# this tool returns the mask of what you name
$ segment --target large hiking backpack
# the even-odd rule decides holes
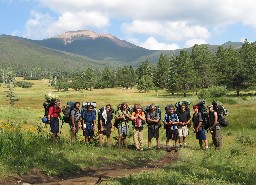
[[[81,111],[82,119],[84,114],[84,113],[88,111],[87,110],[88,106],[92,105],[94,108],[93,113],[94,111],[95,116],[97,116],[96,103],[97,102],[82,102],[82,113]]]
[[[227,119],[226,118],[227,114],[228,116],[228,110],[226,109],[225,108],[221,102],[212,101],[214,102],[212,102],[213,108],[217,113],[218,115],[218,120],[219,124],[223,127],[227,127],[229,123]]]
[[[55,105],[55,100],[48,100],[43,103],[44,111],[44,117],[42,118],[42,122],[47,124],[48,122],[48,118],[49,108]]]
[[[209,115],[209,113],[207,107],[205,105],[205,100],[202,100],[196,104],[197,107],[198,105],[199,109],[200,114],[201,112],[203,122],[202,123],[204,129],[207,130],[210,128]]]
[[[71,112],[74,108],[75,104],[75,102],[67,102],[66,106],[62,111],[64,115],[63,118],[63,122],[65,123],[69,123],[70,125],[71,121]]]
[[[180,101],[175,104],[176,109],[176,113],[180,113],[181,111],[182,104],[183,105],[185,105],[185,111],[189,113],[190,115],[190,107],[189,109],[190,102],[188,101]]]

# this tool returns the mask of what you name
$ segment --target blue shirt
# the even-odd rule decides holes
[[[92,112],[83,111],[82,114],[82,119],[83,119],[85,123],[92,123],[96,120],[96,116],[93,110]]]
[[[179,122],[179,120],[178,115],[173,113],[174,114],[169,114],[168,112],[165,116],[163,121],[169,123],[170,121],[175,122]],[[171,126],[173,127],[170,129],[174,130],[178,129],[178,127],[176,124]],[[167,127],[170,127],[170,125],[167,125]]]

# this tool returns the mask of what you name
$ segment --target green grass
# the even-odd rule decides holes
[[[88,167],[98,167],[111,164],[121,164],[135,166],[138,161],[156,160],[164,155],[164,151],[158,152],[154,150],[138,153],[133,150],[120,150],[113,148],[100,150],[95,142],[93,146],[88,146],[84,144],[81,131],[79,131],[78,142],[71,144],[69,140],[70,137],[69,126],[65,123],[61,130],[60,139],[57,145],[52,144],[49,133],[49,127],[47,128],[40,122],[40,118],[43,114],[43,109],[42,104],[44,100],[44,95],[49,92],[53,92],[59,95],[63,105],[68,101],[97,101],[98,108],[110,102],[115,107],[119,103],[125,101],[130,105],[138,102],[145,106],[153,102],[159,105],[163,111],[165,104],[174,103],[181,100],[190,100],[194,105],[198,101],[197,97],[191,94],[185,98],[178,95],[172,96],[163,90],[157,92],[153,91],[146,93],[138,93],[137,89],[127,90],[123,90],[118,88],[88,91],[77,91],[57,92],[51,89],[48,84],[48,80],[43,80],[39,81],[33,81],[34,85],[30,89],[15,88],[15,91],[21,99],[9,110],[8,101],[4,91],[7,89],[2,84],[0,88],[0,100],[3,104],[0,108],[0,156],[1,154],[0,167],[1,177],[18,174],[22,174],[36,169],[50,175],[64,176],[69,176],[73,173]],[[228,184],[254,184],[256,177],[255,169],[256,167],[256,141],[255,137],[256,127],[256,119],[254,115],[256,111],[256,100],[255,96],[248,96],[240,98],[230,96],[219,99],[229,111],[229,116],[230,126],[222,129],[223,141],[223,146],[221,150],[215,151],[211,145],[209,151],[199,150],[198,144],[192,131],[188,137],[188,143],[190,147],[179,151],[179,160],[169,165],[165,168],[161,169],[112,180],[107,183],[114,184]],[[164,129],[161,129],[161,143],[164,144],[165,140]],[[144,133],[144,145],[146,148],[147,134],[145,128]],[[133,144],[131,134],[127,143]],[[208,132],[207,137],[211,144],[210,134]],[[117,135],[117,129],[113,133],[113,137]],[[112,139],[112,145],[116,142]],[[209,98],[208,103],[212,101]],[[39,134],[37,128],[39,128]]]

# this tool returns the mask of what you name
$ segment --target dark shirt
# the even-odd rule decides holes
[[[185,112],[180,112],[177,114],[179,118],[179,121],[182,122],[187,122],[191,117],[188,111],[183,111]]]
[[[203,122],[202,115],[200,112],[196,114],[194,112],[192,120],[194,124],[194,128],[197,128],[200,122]],[[202,125],[201,126],[202,128]]]

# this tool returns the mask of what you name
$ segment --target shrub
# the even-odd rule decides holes
[[[210,94],[211,97],[221,97],[226,95],[227,94],[227,90],[226,87],[222,86],[213,86],[208,89],[208,90]]]
[[[210,97],[210,93],[209,93],[208,89],[201,89],[198,93],[198,98],[201,99],[206,99]]]
[[[33,83],[24,81],[19,81],[14,84],[17,86],[23,88],[31,88],[33,85]]]

